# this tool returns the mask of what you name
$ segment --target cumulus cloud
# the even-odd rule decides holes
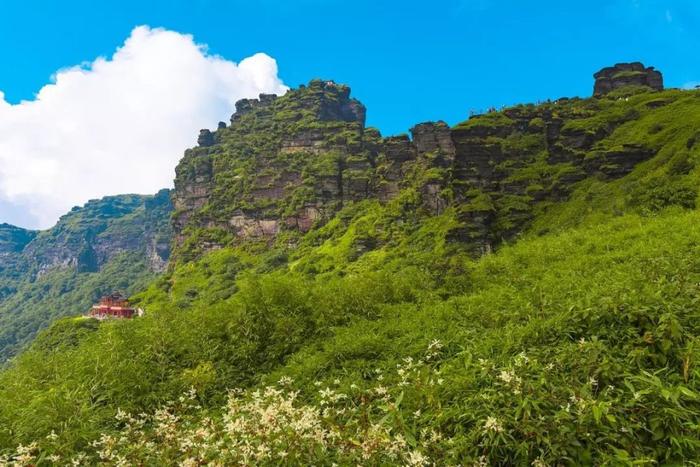
[[[275,60],[261,52],[236,63],[208,54],[205,46],[196,43],[191,36],[172,31],[139,26],[135,28],[122,46],[109,58],[99,58],[92,62],[58,71],[51,82],[41,89],[34,99],[13,105],[5,101],[4,94],[0,91],[0,222],[8,222],[34,228],[47,228],[73,206],[107,195],[125,193],[150,193],[172,185],[175,166],[185,148],[194,145],[199,128],[213,127],[220,120],[228,120],[236,100],[262,93],[284,93],[287,88],[279,78]]]

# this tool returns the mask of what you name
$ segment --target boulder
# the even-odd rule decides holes
[[[594,88],[594,96],[599,96],[604,95],[616,89],[627,86],[645,86],[657,91],[663,90],[663,78],[661,73],[652,67],[645,67],[641,62],[634,62],[630,63],[618,63],[611,67],[604,68],[594,74],[595,81]]]
[[[214,145],[215,141],[213,133],[207,129],[201,129],[197,141],[199,146],[206,147]]]

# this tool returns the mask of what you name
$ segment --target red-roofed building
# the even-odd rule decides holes
[[[87,315],[100,320],[113,318],[120,319],[129,319],[142,314],[142,310],[131,307],[127,299],[119,293],[112,293],[112,294],[102,297],[99,303],[93,306]]]

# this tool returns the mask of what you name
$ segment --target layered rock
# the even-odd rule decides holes
[[[377,155],[378,132],[365,131],[365,107],[351,97],[349,87],[329,81],[314,80],[308,85],[292,91],[281,97],[263,94],[258,98],[238,101],[229,127],[219,127],[206,142],[217,141],[188,150],[178,167],[173,198],[175,209],[174,222],[177,244],[181,244],[186,237],[184,233],[188,226],[218,229],[237,237],[270,237],[285,229],[309,230],[316,222],[328,218],[348,201],[363,199],[372,195],[375,186],[371,171]]]
[[[193,243],[206,250],[246,239],[271,240],[284,232],[304,233],[328,220],[347,203],[373,198],[386,204],[409,186],[417,191],[422,211],[435,215],[453,205],[462,224],[452,232],[449,238],[472,245],[475,255],[487,252],[500,242],[521,232],[532,218],[535,204],[564,200],[578,181],[590,176],[613,178],[627,175],[638,163],[655,155],[653,150],[636,144],[608,148],[599,144],[635,113],[622,113],[604,122],[595,116],[603,103],[597,100],[563,99],[538,105],[522,105],[473,117],[451,129],[445,122],[426,122],[413,126],[411,134],[383,138],[376,129],[364,127],[365,107],[351,96],[348,86],[317,80],[281,96],[262,95],[258,98],[239,101],[229,127],[220,126],[215,132],[207,133],[206,144],[188,150],[178,166],[173,197],[176,211],[174,217],[175,239],[178,248],[195,235],[202,237]],[[640,64],[620,64],[597,73],[597,88],[601,93],[634,83],[661,89],[661,74]]]
[[[598,96],[606,94],[616,89],[628,86],[644,86],[659,91],[663,90],[663,78],[661,73],[652,67],[645,67],[641,62],[634,62],[630,63],[618,63],[611,67],[607,67],[602,69],[593,75],[595,79],[593,96]]]

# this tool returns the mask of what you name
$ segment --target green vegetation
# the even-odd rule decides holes
[[[0,224],[0,279],[0,302],[7,297],[15,293],[17,284],[21,279],[24,272],[17,266],[21,259],[21,252],[28,243],[36,236],[36,232],[30,231],[6,224]]]
[[[622,71],[615,73],[612,77],[613,79],[617,79],[635,77],[647,75],[645,71],[639,71],[629,70],[627,71]]]
[[[243,114],[240,125],[217,134],[221,144],[189,151],[177,175],[191,181],[204,174],[214,177],[212,197],[183,228],[184,238],[169,269],[132,297],[147,315],[131,321],[58,320],[0,374],[0,449],[8,460],[45,465],[81,464],[198,465],[209,463],[263,465],[684,465],[700,461],[700,211],[697,207],[700,105],[699,92],[667,91],[519,106],[475,118],[455,128],[457,143],[484,150],[460,167],[435,166],[435,153],[402,164],[397,193],[386,201],[369,196],[326,207],[331,214],[305,232],[282,228],[275,237],[238,237],[224,226],[237,209],[272,217],[289,215],[319,195],[318,187],[342,164],[358,163],[358,180],[396,169],[384,153],[370,164],[361,151],[341,155],[333,150],[268,153],[287,131],[313,128],[350,141],[358,134],[357,123],[318,119],[320,110],[282,99],[270,120]],[[304,174],[282,197],[253,194],[291,172]],[[425,206],[434,183],[446,205],[437,210]],[[494,252],[474,256],[476,244],[488,238]],[[134,259],[124,255],[114,270],[125,271]],[[322,85],[318,82],[296,97],[305,99]]]
[[[37,332],[58,318],[86,313],[92,304],[97,302],[100,297],[118,289],[128,293],[143,289],[155,277],[142,253],[130,252],[117,255],[102,267],[100,271],[82,273],[76,268],[58,269],[43,275],[36,280],[22,284],[15,293],[0,304],[0,360],[4,360],[16,354],[33,339]]]
[[[155,276],[153,261],[146,253],[150,247],[152,254],[167,257],[170,238],[169,218],[170,206],[168,190],[164,190],[156,196],[122,195],[91,201],[81,208],[76,208],[61,218],[54,228],[36,233],[9,226],[0,226],[0,341],[0,363],[14,356],[32,340],[36,333],[58,318],[83,314],[103,295],[118,289],[128,293],[143,289]],[[13,243],[6,256],[2,256],[2,245],[8,245],[10,239]]]
[[[605,224],[593,224],[556,235],[529,238],[475,262],[464,256],[443,256],[443,264],[419,268],[401,260],[380,270],[356,265],[354,274],[310,276],[290,273],[241,274],[230,297],[212,301],[201,292],[222,290],[239,263],[237,255],[218,251],[193,264],[182,266],[169,280],[156,283],[139,300],[151,311],[143,320],[106,323],[95,332],[84,333],[76,346],[76,333],[67,333],[60,352],[45,352],[46,335],[1,376],[0,403],[5,446],[40,438],[61,426],[55,446],[46,448],[45,454],[86,448],[89,441],[124,426],[113,418],[118,408],[134,414],[174,401],[191,386],[197,387],[197,401],[216,417],[226,388],[267,386],[285,377],[292,378],[299,403],[324,409],[322,388],[347,395],[348,400],[336,401],[322,426],[361,434],[359,443],[374,429],[386,432],[389,440],[406,439],[407,449],[441,462],[486,458],[490,462],[517,463],[522,461],[619,462],[639,460],[678,462],[698,457],[697,428],[700,406],[697,334],[700,226],[698,212],[670,211],[650,219],[631,214]],[[193,451],[157,449],[156,459],[183,460],[195,452],[211,460],[217,454],[200,447]],[[319,461],[311,444],[295,454],[300,463]],[[197,410],[175,432],[205,424]],[[425,351],[434,338],[442,343],[437,356],[425,362]],[[408,376],[396,368],[408,357],[420,366]],[[163,436],[156,424],[141,442]],[[133,462],[145,454],[122,447]],[[418,234],[405,251],[418,250]],[[371,456],[385,454],[380,442]],[[342,462],[345,451],[333,453]],[[359,461],[361,453],[346,453]]]
[[[491,127],[495,128],[505,126],[513,125],[513,120],[501,112],[490,111],[484,114],[476,115],[465,121],[457,125],[456,129],[463,129],[479,127],[487,128]]]

